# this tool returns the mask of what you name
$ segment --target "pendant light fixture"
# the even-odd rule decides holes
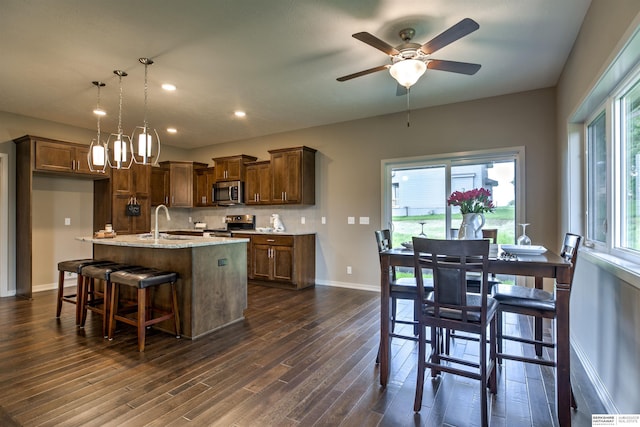
[[[131,145],[131,141],[128,135],[124,134],[122,130],[122,110],[123,98],[122,77],[126,77],[128,75],[125,71],[119,70],[114,70],[114,74],[118,75],[119,81],[119,101],[118,124],[117,134],[111,134],[108,139],[107,144],[107,158],[111,168],[120,169],[129,169],[132,163],[133,157],[128,155],[128,149]]]
[[[107,164],[106,155],[107,150],[106,145],[101,138],[101,117],[107,114],[100,106],[100,89],[105,86],[105,83],[98,81],[92,81],[92,84],[97,87],[98,95],[96,108],[92,111],[97,117],[97,135],[91,142],[87,157],[88,165],[91,172],[96,172],[105,173]]]
[[[148,66],[153,64],[153,60],[146,58],[139,58],[139,62],[143,64],[145,68],[144,79],[144,117],[143,126],[136,127],[131,137],[131,149],[134,154],[132,157],[135,162],[141,164],[151,164],[157,166],[160,152],[160,140],[157,131],[149,127],[147,119],[148,89]],[[137,143],[137,147],[134,147],[133,143]]]

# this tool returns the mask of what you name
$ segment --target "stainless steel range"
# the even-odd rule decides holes
[[[217,237],[231,237],[232,232],[236,231],[251,230],[249,231],[255,230],[255,215],[227,215],[224,219],[225,224],[226,228],[213,229],[209,229],[203,230]]]

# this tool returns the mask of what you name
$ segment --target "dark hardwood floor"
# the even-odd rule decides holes
[[[102,339],[100,318],[90,313],[85,330],[74,326],[74,306],[64,303],[62,317],[55,320],[55,292],[35,293],[32,301],[9,298],[0,299],[0,426],[180,426],[338,426],[479,426],[479,387],[476,381],[446,375],[434,381],[427,377],[421,413],[413,413],[417,348],[414,342],[393,339],[391,384],[385,389],[380,389],[375,361],[378,344],[379,297],[377,293],[327,287],[293,291],[250,285],[246,320],[196,340],[177,339],[160,331],[149,331],[145,353],[137,353],[135,329],[123,325],[112,342]],[[554,426],[553,369],[507,361],[498,371],[499,387],[497,396],[491,398],[491,426]],[[575,356],[572,365],[573,382],[579,407],[573,416],[573,426],[591,426],[591,414],[604,411]],[[511,316],[506,327],[530,335],[530,325]],[[466,351],[464,340],[456,340],[455,352]],[[402,304],[400,310],[411,316],[410,305]]]

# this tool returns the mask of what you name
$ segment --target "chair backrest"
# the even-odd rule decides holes
[[[414,268],[418,271],[429,268],[433,273],[434,298],[429,298],[425,295],[422,274],[416,274],[418,293],[419,298],[427,308],[432,310],[434,317],[451,317],[451,313],[455,312],[460,321],[466,322],[472,319],[485,318],[487,307],[488,265],[489,244],[488,240],[438,240],[413,237],[414,257]],[[480,294],[473,298],[474,303],[469,300],[467,292],[467,276],[468,272],[481,272]]]
[[[483,238],[488,239],[490,239],[492,244],[497,244],[497,241],[498,229],[487,229],[483,228],[482,231]]]
[[[566,260],[572,263],[571,273],[570,278],[572,283],[578,256],[578,251],[582,237],[582,236],[570,233],[566,233],[564,239],[563,246],[561,250],[560,256]]]
[[[378,251],[381,252],[392,248],[391,235],[390,230],[386,229],[381,230],[377,230],[374,232],[376,239],[378,247]]]

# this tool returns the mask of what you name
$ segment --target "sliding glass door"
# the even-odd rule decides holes
[[[495,208],[494,212],[485,214],[486,222],[484,228],[494,228],[498,230],[498,243],[514,243],[517,230],[516,226],[521,220],[517,214],[524,211],[520,202],[519,189],[523,187],[522,178],[524,174],[520,165],[524,163],[524,148],[496,150],[473,153],[452,154],[445,156],[398,159],[383,161],[382,216],[382,228],[391,228],[393,235],[393,245],[397,246],[403,242],[410,241],[412,237],[422,235],[432,238],[444,239],[454,237],[462,219],[459,208],[447,206],[447,199],[453,191],[465,191],[477,188],[484,188],[490,191]]]

